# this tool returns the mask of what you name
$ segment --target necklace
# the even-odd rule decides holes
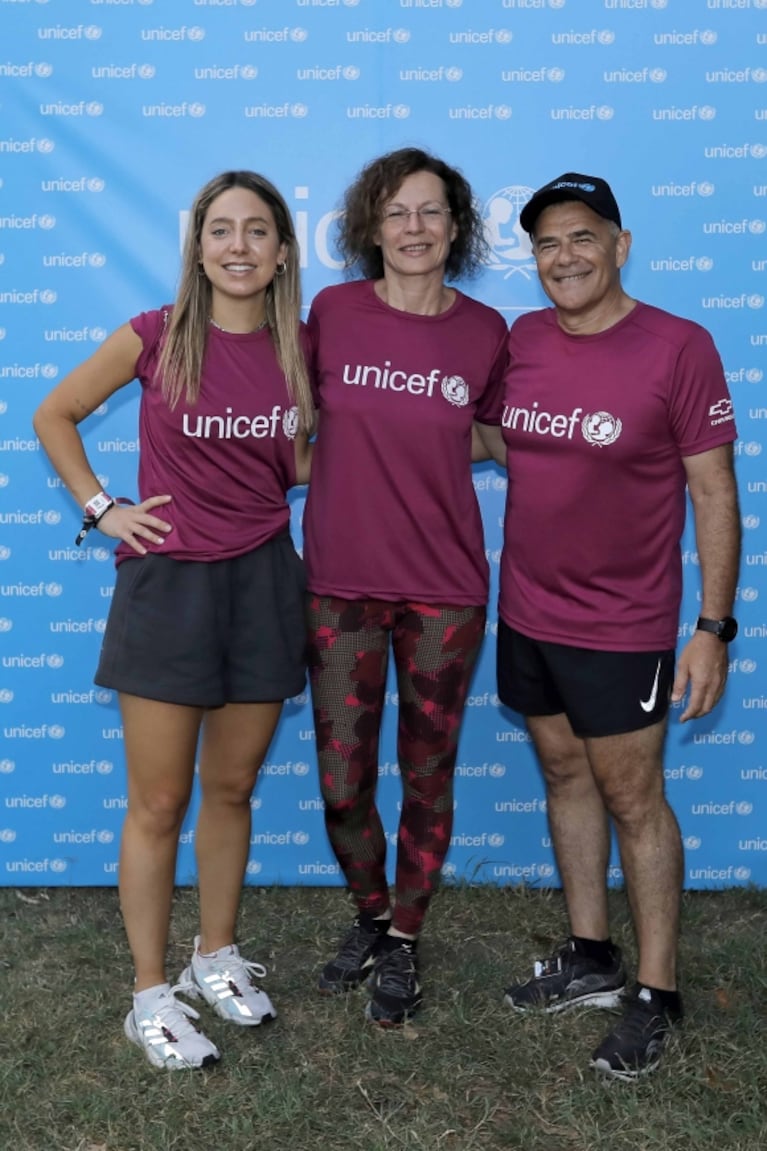
[[[264,329],[267,325],[267,319],[265,318],[254,328],[249,333],[235,333],[219,324],[211,317],[209,323],[218,330],[226,334],[252,334]]]

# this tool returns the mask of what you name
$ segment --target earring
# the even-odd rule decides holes
[[[287,262],[277,263],[275,270],[275,276],[281,276],[285,275],[287,268]]]

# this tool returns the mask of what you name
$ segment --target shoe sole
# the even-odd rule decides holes
[[[658,1059],[641,1068],[623,1067],[619,1069],[614,1068],[604,1059],[590,1060],[590,1066],[599,1076],[623,1082],[635,1082],[642,1077],[655,1071],[661,1063]]]
[[[420,1007],[419,1005],[404,1012],[401,1018],[396,1019],[388,1018],[378,1018],[373,1013],[373,1003],[367,1003],[365,1011],[365,1018],[368,1023],[375,1025],[383,1029],[392,1029],[404,1026],[406,1023],[410,1022]]]
[[[618,1007],[622,1001],[623,987],[614,990],[602,992],[547,1004],[546,1003],[525,1005],[516,1002],[507,993],[504,997],[505,1003],[518,1013],[527,1014],[543,1013],[548,1014],[555,1014],[579,1008],[601,1008],[606,1009]]]

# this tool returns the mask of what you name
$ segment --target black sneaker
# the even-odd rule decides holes
[[[378,954],[369,984],[373,996],[366,1008],[366,1017],[380,1026],[385,1027],[402,1025],[418,1009],[422,1002],[421,987],[419,982],[416,949],[412,942],[404,940],[399,945]]]
[[[619,1003],[626,980],[620,949],[615,946],[611,962],[605,965],[579,952],[573,940],[569,939],[552,957],[535,963],[533,979],[506,988],[504,1001],[517,1011],[539,1010],[548,1013],[554,1013],[577,1007],[614,1007]]]
[[[390,920],[375,920],[361,912],[355,919],[351,928],[343,940],[334,959],[325,965],[319,979],[319,991],[324,994],[338,994],[355,988],[370,975],[375,959],[375,951],[388,928]]]
[[[626,998],[623,1018],[592,1055],[590,1066],[603,1075],[626,1081],[632,1081],[656,1068],[660,1060],[663,1048],[674,1024],[681,1022],[683,1014],[680,1000],[678,1008],[670,1009],[662,1004],[658,995],[647,987],[636,985],[631,994]]]

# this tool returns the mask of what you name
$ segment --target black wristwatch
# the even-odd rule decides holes
[[[738,630],[738,625],[736,620],[732,617],[726,617],[716,620],[703,617],[699,617],[697,623],[697,629],[715,634],[723,643],[729,643],[736,637]]]

